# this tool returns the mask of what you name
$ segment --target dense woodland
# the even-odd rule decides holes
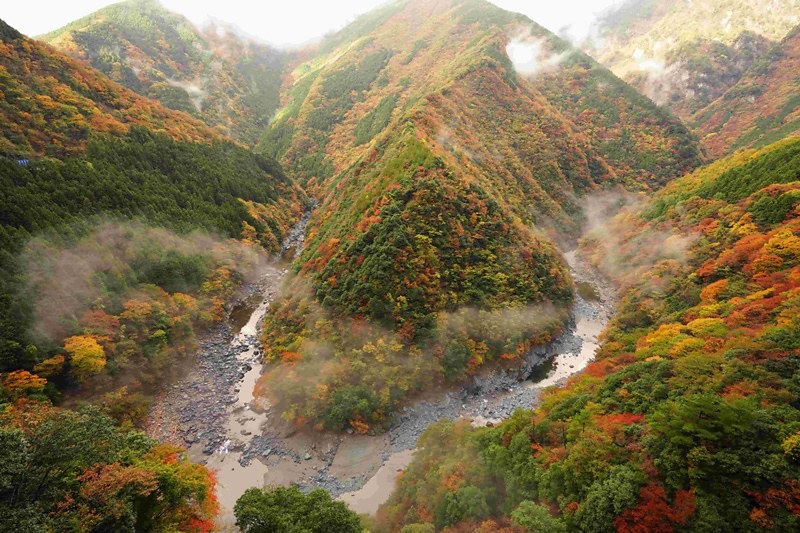
[[[413,462],[401,478],[397,492],[379,514],[386,530],[398,530],[405,524],[433,524],[437,530],[463,531],[512,525],[526,531],[717,531],[796,530],[800,507],[798,447],[800,436],[798,369],[800,362],[800,210],[800,141],[793,140],[734,155],[673,182],[651,200],[617,216],[603,231],[588,237],[583,247],[618,284],[622,298],[612,325],[606,332],[596,361],[564,388],[551,388],[534,412],[520,411],[497,427],[475,430],[464,424],[442,423],[428,431]]]
[[[152,399],[192,356],[199,336],[224,320],[242,285],[254,280],[294,224],[313,205],[304,247],[262,326],[265,371],[256,388],[286,421],[320,431],[379,434],[415,395],[467,380],[490,365],[514,367],[529,349],[553,340],[568,325],[576,289],[561,254],[582,235],[581,252],[615,283],[620,301],[594,362],[564,387],[546,390],[539,403],[492,428],[445,422],[430,427],[392,497],[373,520],[360,518],[323,491],[257,487],[247,491],[232,510],[242,531],[532,532],[537,531],[794,531],[800,529],[800,156],[798,105],[798,9],[795,1],[774,0],[772,17],[740,0],[629,0],[600,21],[601,42],[583,46],[603,64],[530,20],[480,0],[398,0],[384,5],[310,47],[294,52],[273,50],[220,23],[201,30],[151,0],[133,0],[104,8],[36,41],[0,22],[0,465],[0,530],[211,532],[217,510],[214,472],[188,461],[183,450],[152,440],[140,431]],[[587,236],[587,197],[612,189],[639,199]],[[529,46],[533,64],[516,64],[509,46]]]
[[[77,383],[106,370],[119,374],[124,367],[140,367],[139,378],[149,382],[174,363],[175,355],[192,347],[192,323],[208,323],[222,317],[224,301],[229,298],[242,274],[254,260],[222,239],[239,238],[260,250],[278,252],[283,236],[302,213],[305,197],[275,163],[229,143],[216,143],[210,146],[178,142],[136,126],[123,137],[100,137],[90,142],[84,155],[58,160],[45,158],[22,165],[15,160],[0,159],[4,196],[2,201],[3,297],[1,369],[26,373],[24,378],[38,380],[36,367],[46,367],[47,379]],[[48,297],[53,278],[71,275],[92,288],[65,307],[63,315],[51,319],[43,336],[31,329],[42,324],[36,313],[36,302]],[[182,234],[198,229],[219,236],[218,240],[187,239],[146,229],[143,224],[165,227]],[[89,283],[62,263],[77,260],[92,278]],[[13,399],[27,392],[5,382],[5,395]],[[42,280],[39,288],[30,275],[33,271]],[[42,236],[39,242],[30,240],[33,235]],[[51,390],[41,383],[37,390]]]
[[[797,93],[800,82],[795,74],[800,68],[800,26],[796,26],[785,38],[768,49],[741,78],[716,100],[696,113],[689,120],[703,137],[705,146],[710,155],[717,156],[744,147],[761,147],[791,135],[796,135],[800,128],[800,98]]]
[[[170,12],[154,0],[135,0],[111,5],[40,38],[76,59],[86,60],[95,68],[113,80],[142,95],[160,102],[167,107],[194,115],[233,138],[249,144],[258,140],[279,105],[279,92],[287,54],[238,35],[236,29],[220,23],[211,24],[201,30],[183,17]]]
[[[686,120],[688,110],[701,104],[710,95],[730,86],[753,59],[750,54],[758,56],[767,50],[763,45],[780,41],[800,20],[797,3],[792,0],[775,0],[768,9],[754,8],[752,3],[745,0],[627,0],[599,17],[585,47],[597,59],[644,94],[669,108]],[[715,73],[707,69],[709,62],[720,67]],[[720,62],[719,54],[730,56]],[[706,52],[703,57],[696,56],[701,50]]]
[[[238,527],[245,533],[258,533],[266,531],[306,532],[311,533],[362,533],[364,530],[358,515],[347,508],[344,503],[332,500],[330,494],[320,489],[304,494],[296,487],[285,488],[276,487],[272,489],[251,488],[236,502],[235,511]]]
[[[120,429],[111,418],[98,409],[87,408],[76,411],[54,407],[38,401],[21,401],[12,406],[6,406],[0,414],[0,457],[4,466],[0,478],[0,527],[7,531],[112,531],[116,532],[167,531],[203,532],[211,530],[218,505],[214,495],[215,481],[213,474],[203,466],[189,462],[177,448],[156,442],[140,432]]]
[[[354,44],[325,43],[319,56],[295,68],[284,106],[259,148],[280,159],[322,202],[311,221],[306,250],[295,264],[296,276],[287,297],[270,307],[263,338],[271,369],[261,382],[262,392],[278,404],[287,420],[333,429],[351,428],[363,431],[386,422],[406,396],[443,380],[457,381],[498,360],[516,360],[533,345],[551,340],[567,317],[561,311],[571,303],[571,283],[550,236],[576,234],[581,223],[578,196],[602,186],[625,184],[635,188],[653,188],[700,162],[693,137],[679,121],[631,89],[594,61],[533,22],[481,1],[459,2],[399,2],[365,16],[352,26]],[[517,73],[503,50],[509,30],[526,31],[552,55],[564,58],[562,67],[530,81]]]

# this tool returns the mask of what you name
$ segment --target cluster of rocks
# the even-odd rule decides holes
[[[307,210],[298,223],[295,224],[289,231],[282,244],[280,256],[289,259],[294,259],[301,253],[304,248],[305,242],[305,233],[306,227],[310,219],[312,210]],[[286,255],[292,255],[289,257]]]
[[[213,333],[201,341],[194,369],[189,376],[173,386],[164,399],[164,408],[180,425],[179,434],[188,446],[202,441],[204,453],[211,454],[226,440],[224,427],[229,417],[230,406],[236,402],[235,384],[244,377],[249,365],[238,360],[237,356],[243,352],[253,349],[253,345],[245,344],[235,345],[231,343],[230,326],[222,325]]]
[[[293,451],[285,448],[280,437],[272,432],[265,428],[262,434],[254,435],[246,445],[240,450],[232,450],[242,452],[239,462],[241,466],[248,466],[253,460],[260,459],[266,459],[270,457],[280,457],[288,459],[298,463],[302,461],[300,455]]]
[[[232,406],[238,401],[239,383],[262,355],[257,337],[240,335],[236,340],[229,321],[224,321],[206,334],[200,342],[191,371],[160,396],[158,407],[152,411],[159,416],[157,421],[152,416],[148,426],[151,433],[162,439],[191,446],[201,446],[204,454],[209,455],[223,447],[234,452],[243,445],[237,441],[228,447],[225,426],[231,415]],[[263,304],[268,304],[286,270],[271,269],[259,282],[246,284],[239,290],[236,298],[229,306],[229,311],[264,296]],[[309,210],[289,232],[282,246],[282,252],[292,249],[297,253],[302,250],[306,225],[311,215]],[[249,463],[256,454],[267,455],[274,453],[279,449],[275,438],[263,435],[249,444],[242,458]],[[250,352],[250,357],[241,357],[244,352]]]
[[[211,329],[201,340],[190,370],[180,381],[174,384],[161,395],[157,412],[161,414],[161,420],[149,423],[150,432],[162,439],[188,446],[201,447],[204,454],[208,455],[221,448],[227,439],[225,428],[231,414],[231,407],[237,402],[240,382],[261,354],[260,344],[256,336],[240,336],[234,343],[234,336],[229,323],[226,321]],[[244,286],[237,301],[247,300],[255,294],[265,294],[267,280],[258,283]],[[244,352],[250,352],[251,357],[241,357]]]
[[[366,473],[346,478],[336,477],[330,473],[330,463],[329,463],[320,468],[300,485],[300,489],[307,492],[314,489],[322,488],[329,492],[333,497],[337,497],[345,493],[356,491],[363,487],[370,479],[371,475]],[[383,460],[387,459],[384,456]]]

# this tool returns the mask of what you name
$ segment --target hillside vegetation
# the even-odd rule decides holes
[[[219,22],[199,29],[153,0],[129,0],[103,9],[33,41],[0,21],[0,469],[0,531],[212,531],[217,508],[215,472],[188,460],[186,451],[152,440],[139,431],[150,413],[204,454],[235,452],[242,467],[269,456],[270,484],[294,478],[306,486],[250,488],[230,510],[243,531],[273,530],[483,533],[565,532],[800,531],[800,276],[800,2],[775,0],[759,5],[741,0],[627,0],[603,16],[588,55],[525,17],[480,0],[394,0],[301,51],[279,52]],[[606,294],[589,283],[575,284],[562,253],[575,248],[615,285],[617,306],[592,362],[562,386],[536,390],[536,404],[486,428],[446,420],[428,427],[392,495],[373,518],[360,517],[313,484],[350,490],[366,478],[349,471],[381,454],[412,442],[427,415],[402,415],[416,427],[395,431],[393,416],[415,397],[435,393],[448,403],[462,387],[485,394],[481,373],[496,367],[517,370],[533,348],[557,340],[584,311],[574,296]],[[252,394],[269,404],[269,422],[256,432],[238,406],[250,396],[238,385],[195,396],[198,386],[243,378],[261,352],[246,331],[225,350],[228,310],[257,287],[269,302],[260,332],[265,366]],[[313,206],[302,247],[274,300],[270,262],[293,226]],[[328,447],[313,433],[291,437],[300,428],[366,435]],[[620,210],[599,224],[597,197]],[[567,335],[553,346],[572,351],[578,339]],[[171,387],[188,364],[195,367],[183,386]],[[171,397],[154,410],[151,401],[169,387]],[[212,347],[194,359],[204,333]]]
[[[659,103],[667,105],[682,114],[707,98],[709,92],[713,93],[735,81],[735,73],[752,60],[749,56],[754,44],[761,46],[764,41],[777,42],[784,38],[790,30],[800,23],[800,6],[793,0],[778,0],[756,6],[745,0],[627,0],[609,9],[596,24],[595,33],[586,45],[593,55],[616,74]],[[709,63],[719,65],[721,71],[715,72],[708,70]],[[697,57],[697,53],[704,48],[706,57]],[[728,60],[719,61],[719,54],[728,56]]]
[[[217,510],[214,474],[201,465],[190,463],[181,449],[158,443],[133,428],[141,425],[153,394],[161,390],[197,345],[195,337],[226,315],[225,306],[243,283],[261,276],[268,252],[279,252],[281,241],[306,208],[306,196],[273,159],[250,152],[184,112],[170,110],[119,85],[100,72],[18,32],[0,21],[0,262],[0,462],[0,531],[211,531]],[[94,407],[64,408],[86,402]]]
[[[349,425],[382,424],[406,395],[443,379],[458,380],[493,360],[518,358],[533,344],[551,340],[564,316],[544,309],[562,308],[571,302],[571,281],[550,236],[575,235],[580,225],[580,196],[616,183],[639,189],[655,187],[698,163],[693,138],[676,119],[641,96],[587,56],[524,17],[498,9],[485,1],[395,2],[365,16],[321,44],[316,56],[295,69],[281,108],[260,147],[281,160],[321,200],[308,230],[306,249],[295,265],[297,275],[288,297],[270,308],[263,339],[272,370],[261,383],[288,419],[338,429]],[[529,49],[544,66],[539,73],[513,63],[506,50],[514,45]]]
[[[60,156],[78,153],[84,150],[92,133],[124,134],[131,125],[142,125],[178,140],[208,142],[219,139],[219,135],[199,121],[183,113],[172,111],[113,82],[99,72],[61,54],[49,46],[24,36],[0,20],[0,135],[0,154],[24,158],[43,155]]]
[[[797,136],[800,131],[800,78],[797,74],[800,70],[800,26],[796,26],[783,40],[772,47],[729,89],[717,99],[696,113],[689,119],[696,129],[708,154],[715,157],[743,147],[761,147],[788,136]]]
[[[287,54],[239,34],[235,28],[215,22],[200,30],[182,16],[169,12],[155,0],[128,0],[102,9],[40,38],[72,57],[83,60],[115,81],[140,94],[158,101],[167,107],[191,114],[229,136],[248,144],[254,143],[268,124],[279,104],[279,92]]]
[[[521,411],[495,428],[472,429],[464,424],[441,423],[422,438],[422,449],[400,479],[398,489],[379,514],[384,529],[398,532],[406,524],[434,524],[438,530],[457,531],[493,530],[574,531],[792,531],[798,527],[800,423],[797,407],[800,394],[797,381],[800,345],[800,140],[787,140],[756,151],[744,151],[674,181],[649,200],[620,214],[583,246],[619,285],[620,303],[594,363],[565,387],[548,390],[536,411]]]
[[[0,204],[0,302],[0,402],[29,397],[58,401],[63,390],[97,396],[114,391],[119,417],[138,422],[143,414],[143,399],[134,393],[152,392],[194,345],[194,326],[205,327],[224,316],[223,305],[247,275],[254,275],[266,252],[279,252],[281,241],[305,209],[306,197],[275,161],[223,139],[196,120],[142,98],[106,79],[103,75],[3,26],[4,119],[3,138],[14,155],[0,158],[0,178],[3,194]],[[47,114],[62,108],[70,113],[60,121]],[[114,127],[92,129],[97,120]]]

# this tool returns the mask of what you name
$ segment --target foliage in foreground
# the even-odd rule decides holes
[[[332,500],[329,493],[320,488],[304,495],[298,488],[294,487],[261,488],[249,488],[236,502],[234,510],[237,525],[245,533],[359,533],[363,531],[359,516],[348,508],[344,503]]]
[[[548,390],[536,412],[520,411],[497,427],[478,430],[445,422],[429,430],[391,500],[381,509],[379,522],[386,531],[400,531],[405,524],[426,523],[456,531],[477,520],[509,517],[530,531],[764,531],[796,531],[800,523],[800,260],[800,140],[787,140],[756,152],[742,152],[673,182],[642,207],[621,214],[587,246],[620,285],[621,298],[615,319],[606,332],[596,361],[564,388]]]
[[[181,450],[165,444],[160,444],[139,432],[120,430],[111,419],[92,408],[75,411],[53,407],[46,403],[23,400],[14,405],[5,405],[0,414],[0,530],[25,532],[45,531],[104,532],[209,532],[212,528],[217,506],[214,475],[203,466],[191,463],[184,457]]]

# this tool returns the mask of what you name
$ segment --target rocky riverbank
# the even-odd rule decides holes
[[[342,499],[358,512],[373,513],[390,493],[398,471],[410,463],[411,455],[406,452],[414,449],[420,435],[433,423],[439,420],[464,418],[469,419],[476,425],[496,424],[511,416],[515,410],[535,408],[543,388],[562,384],[570,377],[580,372],[592,361],[598,345],[598,335],[606,326],[613,312],[614,288],[599,273],[572,251],[564,255],[571,266],[574,281],[588,283],[598,295],[597,299],[587,300],[577,294],[570,324],[566,332],[549,345],[535,348],[528,353],[519,367],[514,369],[494,369],[475,377],[457,390],[448,391],[435,401],[421,401],[402,410],[388,433],[389,446],[382,451],[381,464],[391,467],[393,475],[383,475],[382,469],[378,469],[376,477],[381,477],[383,485],[365,486],[365,489],[348,491],[347,487],[364,485],[373,475],[349,480],[326,481],[322,486],[336,494],[343,494]]]
[[[238,384],[251,369],[254,361],[250,360],[241,360],[240,356],[251,350],[256,359],[261,351],[256,335],[248,335],[233,343],[235,336],[228,320],[210,330],[200,341],[198,350],[186,375],[158,396],[146,426],[148,433],[160,439],[182,446],[194,446],[200,444],[205,454],[211,454],[225,442],[225,427],[231,415],[231,408],[237,401],[240,388]],[[264,295],[264,302],[268,303],[276,295],[278,285],[286,270],[271,266],[268,271],[258,283],[243,287],[241,300],[247,300],[254,295]]]
[[[463,384],[407,406],[397,415],[388,431],[381,435],[328,434],[290,428],[266,405],[253,398],[253,387],[261,371],[262,350],[257,337],[268,306],[277,294],[286,269],[280,266],[269,267],[260,282],[244,288],[240,302],[250,302],[252,309],[242,309],[241,331],[235,332],[230,322],[219,326],[201,341],[196,360],[185,376],[162,395],[153,411],[148,431],[155,436],[188,447],[191,458],[217,470],[223,527],[232,524],[231,510],[238,496],[250,486],[296,484],[305,489],[324,488],[342,498],[358,511],[372,513],[383,500],[375,491],[388,494],[399,470],[407,464],[419,437],[433,423],[442,419],[469,418],[476,424],[494,424],[510,416],[516,409],[534,407],[543,387],[560,383],[581,370],[590,362],[597,346],[597,336],[611,316],[613,289],[593,269],[570,252],[567,257],[576,280],[588,283],[600,297],[590,302],[578,295],[569,329],[553,343],[530,351],[517,368],[489,370]],[[283,251],[294,257],[302,248],[303,232],[299,224]]]

